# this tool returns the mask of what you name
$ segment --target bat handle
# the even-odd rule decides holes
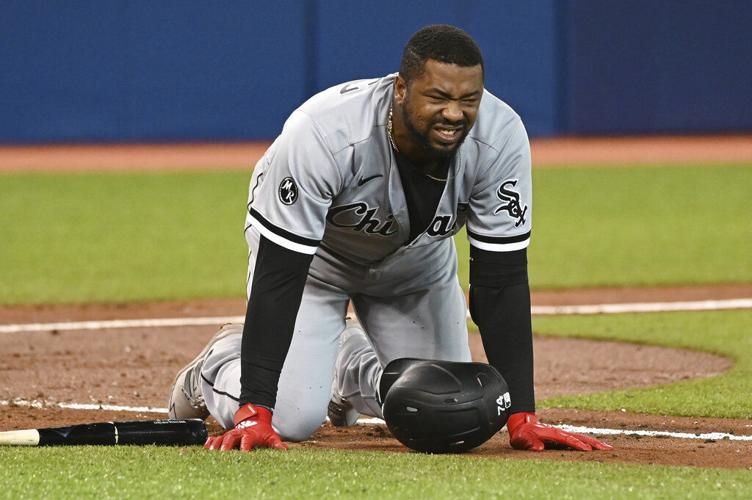
[[[27,446],[36,446],[39,444],[40,438],[39,432],[35,429],[28,429],[24,430],[20,430],[0,432],[0,445]]]

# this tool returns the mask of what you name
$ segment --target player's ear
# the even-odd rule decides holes
[[[398,74],[395,80],[394,85],[394,94],[398,104],[402,104],[404,100],[407,88],[407,84],[401,75]]]

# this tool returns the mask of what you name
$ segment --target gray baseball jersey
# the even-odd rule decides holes
[[[532,201],[529,146],[522,120],[510,107],[486,90],[483,94],[477,120],[452,161],[446,186],[434,218],[427,229],[413,241],[408,241],[410,230],[405,198],[395,159],[385,129],[393,94],[394,74],[379,79],[354,81],[325,90],[302,105],[288,119],[281,134],[257,164],[251,181],[247,225],[254,225],[263,236],[290,250],[312,254],[321,246],[330,253],[356,263],[366,264],[380,261],[405,246],[412,248],[431,244],[454,235],[465,223],[470,244],[491,251],[511,251],[525,248],[530,241]]]
[[[477,120],[451,162],[448,179],[433,219],[425,230],[410,242],[409,215],[399,170],[385,130],[392,99],[395,74],[378,79],[353,81],[321,92],[292,113],[280,135],[257,164],[250,183],[246,236],[249,246],[248,296],[251,290],[261,236],[289,250],[313,255],[295,324],[294,333],[279,379],[273,424],[285,440],[304,440],[322,424],[333,385],[362,413],[381,416],[375,392],[383,365],[396,358],[407,357],[469,361],[465,297],[456,277],[457,259],[452,236],[466,223],[471,244],[483,250],[504,252],[524,249],[530,241],[531,221],[530,153],[526,133],[519,117],[505,103],[484,91]],[[231,428],[241,389],[241,329],[214,345],[202,367],[202,389],[209,411],[223,426]],[[370,342],[350,351],[338,348],[345,325],[344,312],[350,301]]]

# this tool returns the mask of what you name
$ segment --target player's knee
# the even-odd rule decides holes
[[[325,413],[321,409],[300,409],[296,412],[279,411],[275,411],[273,422],[274,427],[285,441],[302,441],[306,440],[318,430],[323,423],[325,418]]]

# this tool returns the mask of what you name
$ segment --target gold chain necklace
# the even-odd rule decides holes
[[[395,142],[393,136],[393,107],[390,107],[386,129],[389,142],[391,146],[395,152],[400,153],[400,151]],[[436,177],[431,175],[424,172],[420,172],[421,174],[430,179],[439,182],[446,182],[448,177],[442,178]]]
[[[399,153],[400,151],[395,142],[393,136],[393,107],[390,107],[388,118],[387,126],[386,128],[389,142],[391,146],[395,151]]]

